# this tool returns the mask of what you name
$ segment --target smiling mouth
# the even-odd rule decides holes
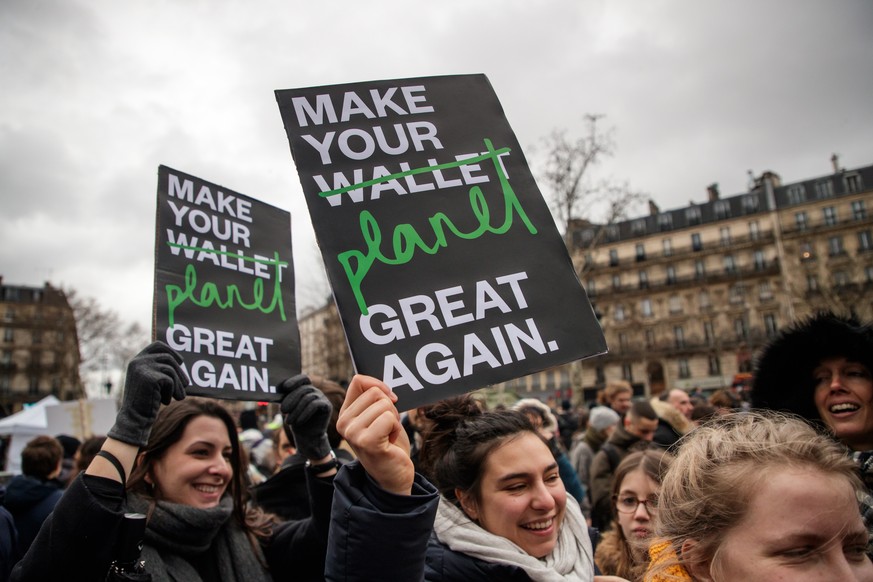
[[[525,529],[532,531],[540,531],[549,529],[553,525],[554,519],[552,518],[547,519],[529,523],[521,526],[524,530]]]
[[[841,403],[839,404],[835,404],[829,407],[829,412],[836,414],[843,413],[859,411],[861,407],[859,405],[852,403]]]
[[[195,485],[195,489],[203,493],[210,494],[214,494],[220,492],[223,486],[215,485]]]

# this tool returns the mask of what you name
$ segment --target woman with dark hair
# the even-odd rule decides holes
[[[671,460],[671,455],[662,450],[651,449],[631,453],[621,461],[615,471],[612,490],[612,498],[615,511],[615,527],[604,534],[595,552],[595,561],[601,572],[633,580],[639,579],[645,571],[648,564],[648,547],[654,531],[654,519],[657,511],[660,486]]]
[[[246,468],[233,418],[221,404],[206,399],[184,398],[188,382],[179,354],[157,341],[138,354],[129,365],[123,399],[116,420],[102,448],[83,474],[73,481],[31,548],[13,572],[13,579],[23,580],[75,578],[85,580],[104,580],[112,560],[118,556],[117,542],[126,512],[144,513],[148,518],[141,558],[154,581],[173,580],[199,581],[271,580],[273,576],[299,580],[322,580],[336,461],[331,455],[326,433],[331,404],[304,376],[295,376],[276,387],[285,395],[281,406],[298,445],[311,462],[309,481],[313,518],[274,526],[263,512],[248,508],[245,481]]]
[[[385,384],[374,378],[356,376],[350,384],[337,427],[356,451],[359,461],[345,466],[337,479],[330,536],[346,541],[346,545],[330,544],[326,574],[328,580],[481,581],[595,581],[592,548],[585,521],[577,503],[566,493],[550,448],[525,415],[517,411],[483,411],[478,402],[468,396],[445,401],[428,410],[427,416],[432,424],[421,452],[422,469],[437,487],[415,473],[408,455],[409,443],[394,404],[396,398]],[[366,519],[369,531],[379,531],[382,539],[366,539],[358,524]]]

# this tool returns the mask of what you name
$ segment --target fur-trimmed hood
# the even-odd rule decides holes
[[[856,316],[840,316],[830,312],[821,312],[794,324],[784,330],[761,351],[756,363],[751,398],[753,407],[780,410],[796,414],[813,421],[821,421],[814,402],[814,386],[813,371],[824,358],[841,357],[864,364],[873,373],[873,328],[868,324],[863,324]]]
[[[649,400],[658,417],[666,422],[680,435],[684,435],[691,431],[694,427],[693,423],[688,419],[677,409],[673,405],[668,402],[662,401],[656,397]]]
[[[513,410],[521,410],[525,408],[535,408],[541,411],[545,417],[545,421],[543,427],[545,429],[557,433],[558,429],[558,422],[548,405],[535,398],[524,398],[517,401],[512,407]]]

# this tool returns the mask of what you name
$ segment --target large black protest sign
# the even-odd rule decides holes
[[[398,407],[405,409],[606,351],[604,338],[560,236],[490,83],[484,75],[464,75],[361,83],[276,91],[279,106],[357,372],[382,378],[399,396]]]
[[[191,394],[228,399],[277,401],[275,386],[284,379],[300,372],[299,336],[296,319],[289,213],[238,193],[160,165],[158,190],[154,304],[154,335],[181,353],[192,384],[187,391]]]

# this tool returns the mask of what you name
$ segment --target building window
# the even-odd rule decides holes
[[[583,246],[589,246],[592,241],[594,237],[594,233],[592,229],[585,229],[581,231],[580,237]]]
[[[749,213],[756,212],[759,207],[759,199],[757,195],[753,194],[749,194],[742,198],[742,205],[744,213]]]
[[[700,224],[701,220],[701,209],[697,206],[691,206],[685,210],[686,219],[689,225],[693,225]]]
[[[736,269],[735,259],[734,259],[733,255],[724,255],[723,262],[725,273],[730,274],[735,273]]]
[[[858,250],[863,252],[864,251],[870,251],[873,247],[873,239],[871,239],[871,230],[865,230],[857,233],[858,239]]]
[[[705,261],[702,259],[695,259],[695,276],[697,279],[701,279],[705,277],[706,272],[705,267]]]
[[[619,229],[617,225],[608,225],[606,228],[606,238],[608,242],[613,242],[619,239]]]
[[[617,249],[610,249],[609,252],[609,265],[612,266],[616,266],[619,264],[618,253]]]
[[[834,284],[836,288],[846,287],[850,284],[850,280],[848,275],[846,271],[843,270],[833,271]]]
[[[709,355],[708,361],[709,367],[709,376],[717,376],[721,374],[721,370],[719,358],[715,355]]]
[[[30,377],[29,390],[29,395],[34,396],[39,395],[39,379],[35,376]]]
[[[0,395],[7,396],[9,395],[11,385],[9,376],[5,374],[0,374]]]
[[[731,217],[730,208],[730,204],[728,200],[719,200],[714,203],[714,213],[716,219],[723,219]]]
[[[626,350],[628,346],[628,341],[627,334],[625,333],[620,333],[618,334],[619,342],[619,346],[621,350]]]
[[[42,334],[40,330],[33,330],[32,333],[32,344],[41,344],[42,342]]]
[[[670,296],[668,301],[670,314],[675,314],[682,313],[682,309],[681,300],[679,296],[674,294]]]
[[[691,235],[692,251],[698,251],[702,250],[701,238],[699,233],[692,233]]]
[[[711,344],[715,337],[713,325],[712,321],[703,321],[703,328],[704,338],[707,344]]]
[[[864,271],[865,275],[865,279],[867,283],[873,282],[873,266],[869,265],[864,267]]]
[[[650,348],[654,347],[655,343],[655,337],[654,330],[648,328],[645,332],[645,336],[646,348]]]
[[[587,282],[586,290],[588,294],[588,295],[592,296],[596,295],[596,283],[594,278],[589,278]]]
[[[817,275],[813,274],[807,274],[807,289],[809,292],[813,292],[817,291],[819,287]]]
[[[766,336],[773,338],[778,332],[778,327],[776,321],[776,316],[773,314],[764,314],[763,318]]]
[[[676,280],[676,276],[675,267],[672,265],[668,265],[666,268],[666,284],[675,284]]]
[[[725,246],[729,246],[731,244],[731,240],[730,227],[722,227],[719,229],[720,241],[721,245]]]
[[[749,229],[749,236],[752,241],[760,239],[760,234],[759,225],[758,221],[751,221],[748,223]]]
[[[837,224],[837,213],[835,207],[831,206],[823,208],[823,218],[825,225],[832,226]]]
[[[614,309],[614,320],[618,322],[624,321],[626,316],[625,311],[623,304],[617,304]]]
[[[4,316],[4,321],[9,322],[11,322],[15,320],[15,313],[14,309],[10,308],[8,308],[5,313]]]
[[[622,363],[622,378],[628,382],[632,382],[633,380],[632,372],[632,368],[631,364],[627,363]]]
[[[773,294],[771,286],[769,281],[765,280],[760,282],[758,286],[759,290],[759,299],[763,301],[769,300],[773,298]]]
[[[648,280],[647,273],[644,269],[638,272],[639,280],[639,288],[642,289],[648,288]]]
[[[671,239],[667,238],[668,239],[663,239],[662,243],[663,247],[663,253],[666,258],[673,255]]]
[[[758,249],[753,252],[753,258],[754,270],[759,271],[764,270],[766,266],[765,256],[763,250]]]
[[[688,359],[682,358],[678,360],[678,376],[683,379],[690,378],[690,371]]]
[[[10,365],[12,362],[12,352],[8,350],[4,350],[0,355],[0,364],[6,365]]]
[[[787,191],[788,201],[789,204],[798,204],[804,202],[806,198],[806,192],[804,184],[794,184],[796,185],[789,186]]]
[[[635,254],[637,262],[644,261],[646,258],[645,248],[643,244],[639,243],[635,245]]]
[[[856,200],[851,203],[851,208],[853,219],[857,221],[866,219],[866,211],[865,204],[863,200]]]
[[[674,332],[675,346],[677,348],[683,348],[685,345],[684,330],[682,326],[674,326],[673,331]]]
[[[808,227],[808,216],[806,211],[803,211],[795,213],[795,223],[798,230],[806,230]]]
[[[861,191],[862,187],[861,176],[858,174],[848,174],[843,176],[843,180],[846,193],[856,193]]]
[[[815,259],[815,255],[814,250],[811,244],[806,242],[800,244],[799,250],[800,252],[800,258],[801,262],[806,262],[811,261]]]
[[[614,290],[620,290],[621,286],[621,278],[620,274],[614,274],[612,277],[612,286]]]
[[[745,287],[743,283],[738,283],[730,286],[729,291],[729,299],[730,303],[735,304],[744,302],[745,292]]]
[[[672,214],[666,213],[668,214],[658,214],[658,223],[660,231],[670,230],[672,227]]]
[[[829,256],[835,256],[844,254],[843,240],[842,236],[833,236],[828,238],[828,248]]]
[[[13,342],[14,340],[14,329],[12,328],[5,328],[4,331],[4,341],[7,342]]]
[[[636,219],[631,224],[631,230],[634,235],[641,235],[645,233],[646,227],[645,219]]]
[[[653,315],[652,301],[648,298],[641,300],[640,305],[642,317],[652,317]]]
[[[833,188],[832,181],[828,179],[817,182],[816,181],[815,188],[817,198],[822,199],[829,198],[833,197]]]
[[[709,291],[705,290],[701,290],[698,296],[699,307],[703,310],[709,309],[711,306],[711,301]]]
[[[599,385],[605,383],[606,378],[604,368],[602,365],[597,365],[595,368],[596,381]]]
[[[745,317],[740,317],[734,320],[734,326],[735,332],[737,339],[743,340],[748,339],[748,324]]]

